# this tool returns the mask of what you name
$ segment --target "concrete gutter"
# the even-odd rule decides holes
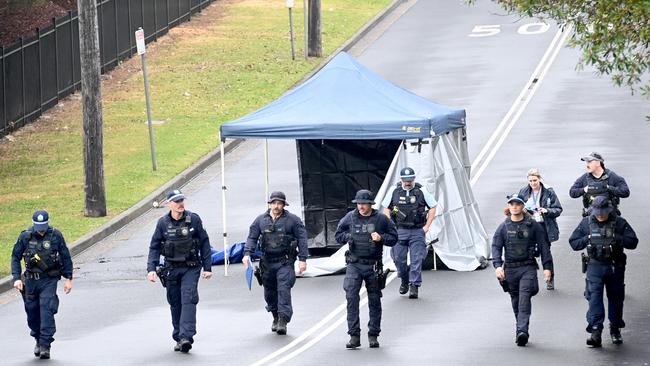
[[[97,229],[81,237],[68,246],[73,257],[108,237],[151,209],[154,201],[160,202],[164,199],[166,192],[173,188],[182,186],[197,176],[211,165],[219,161],[221,157],[220,149],[218,148],[201,158],[201,159],[127,210],[118,215],[108,222]],[[324,60],[301,80],[294,85],[299,85],[308,80],[321,69],[335,56],[342,51],[348,51],[353,47],[374,28],[406,0],[393,0],[391,4],[366,24],[351,38]],[[10,274],[0,280],[0,293],[13,289],[13,280]],[[245,140],[239,139],[227,140],[224,146],[224,150],[226,154],[241,144]]]

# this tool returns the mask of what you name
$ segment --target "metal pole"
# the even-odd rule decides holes
[[[148,121],[149,136],[151,153],[152,165],[153,171],[157,171],[157,166],[156,162],[155,153],[154,134],[152,126],[152,122],[150,102],[150,98],[149,85],[147,75],[146,58],[146,54],[143,53],[141,56],[143,72],[146,101],[146,106]]]
[[[303,8],[304,28],[304,57],[306,61],[308,58],[308,15],[307,4],[307,0],[303,0]]]
[[[221,166],[222,198],[222,213],[223,235],[224,257],[224,276],[228,276],[228,269],[229,263],[228,250],[227,230],[226,197],[225,172],[225,153],[224,149],[225,139],[220,137],[220,154]]]
[[[264,141],[265,146],[264,147],[265,167],[265,201],[269,196],[269,154],[268,141],[266,138]]]
[[[433,270],[436,271],[437,271],[437,263],[435,249],[432,244],[433,261]]]
[[[289,14],[290,28],[290,32],[291,48],[292,60],[295,60],[295,53],[294,40],[293,23],[292,12],[292,8],[289,8]]]

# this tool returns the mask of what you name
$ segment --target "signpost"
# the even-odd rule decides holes
[[[289,13],[290,33],[291,48],[292,60],[295,60],[295,56],[294,37],[293,26],[292,9],[294,5],[294,0],[286,0],[286,6],[288,9]]]
[[[145,38],[143,29],[140,27],[135,33],[136,45],[138,54],[141,55],[144,84],[145,90],[146,102],[146,106],[148,122],[149,136],[151,153],[152,165],[153,171],[157,171],[157,167],[155,155],[154,134],[152,126],[152,121],[150,103],[150,97],[149,86],[147,77],[146,58]]]

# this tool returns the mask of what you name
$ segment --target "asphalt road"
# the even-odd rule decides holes
[[[337,310],[345,302],[341,276],[299,279],[293,292],[295,314],[286,337],[269,332],[270,317],[265,311],[261,288],[256,285],[250,293],[244,286],[242,265],[231,265],[229,276],[223,277],[223,267],[214,267],[215,278],[201,282],[196,343],[189,356],[172,352],[170,315],[162,287],[145,281],[147,246],[157,218],[166,212],[162,209],[153,210],[75,259],[75,287],[69,296],[59,291],[61,305],[57,320],[58,330],[50,364],[81,365],[168,365],[177,363],[243,365],[257,364],[388,365],[402,362],[459,365],[571,364],[576,365],[647,365],[650,361],[650,287],[644,277],[650,256],[645,239],[650,235],[645,208],[650,206],[650,195],[645,194],[650,128],[643,116],[649,113],[648,103],[589,71],[576,72],[574,68],[578,55],[574,50],[562,49],[542,79],[523,113],[474,186],[486,229],[490,235],[503,219],[504,196],[524,186],[527,168],[537,167],[556,190],[565,209],[559,220],[561,237],[553,246],[558,290],[551,292],[543,290],[534,298],[530,345],[523,349],[514,345],[514,321],[508,296],[499,289],[491,269],[476,272],[426,271],[420,298],[415,301],[398,296],[396,280],[384,291],[381,348],[369,350],[364,336],[361,350],[345,351],[346,326],[340,322],[345,313]],[[555,26],[540,34],[519,34],[517,30],[535,21],[505,15],[488,1],[469,8],[456,1],[434,1],[419,0],[364,49],[354,50],[362,63],[392,81],[437,102],[467,109],[470,156],[474,159],[518,97],[557,32]],[[624,345],[615,347],[606,340],[604,349],[588,349],[584,343],[586,302],[582,296],[584,278],[580,272],[579,255],[571,251],[566,240],[579,221],[579,201],[568,198],[568,188],[585,169],[579,157],[594,150],[604,154],[607,166],[627,178],[632,194],[620,207],[641,239],[638,249],[629,255],[626,282]],[[252,219],[265,209],[262,142],[247,141],[227,156],[228,217],[230,241],[242,241]],[[20,298],[13,293],[0,295],[0,322],[3,334],[0,350],[3,365],[19,365],[37,362],[30,355],[33,342],[29,336]],[[183,189],[188,196],[187,208],[201,214],[215,247],[221,246],[220,177],[219,166],[212,166]],[[299,214],[300,204],[295,146],[291,141],[271,141],[271,189],[286,190],[292,211]],[[362,309],[362,330],[367,320],[367,308]],[[469,37],[473,34],[499,33],[484,37]]]

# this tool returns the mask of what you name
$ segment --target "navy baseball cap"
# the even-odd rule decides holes
[[[411,181],[415,179],[415,172],[412,168],[408,167],[404,167],[400,172],[400,177],[402,180]]]
[[[289,205],[286,200],[286,196],[283,192],[279,191],[275,191],[271,193],[267,202],[268,203],[270,204],[271,203],[274,201],[279,201],[283,202],[285,206],[289,206]]]
[[[596,152],[593,152],[587,156],[581,158],[581,160],[586,162],[595,161],[593,160],[597,161],[604,162],[602,155]]]
[[[525,201],[517,194],[513,194],[509,196],[507,196],[507,203],[516,202],[520,203],[525,205]]]
[[[590,213],[593,215],[609,215],[613,211],[613,207],[610,200],[605,196],[597,196],[593,201],[591,205],[591,209]]]
[[[178,189],[174,189],[170,191],[169,191],[166,197],[166,201],[169,202],[178,202],[184,200],[185,198],[184,194]]]
[[[32,218],[33,226],[35,231],[46,231],[49,227],[49,216],[47,211],[43,210],[39,210],[35,211]]]
[[[360,190],[355,194],[355,199],[350,202],[355,203],[367,203],[374,204],[374,196],[372,192],[368,190]]]

